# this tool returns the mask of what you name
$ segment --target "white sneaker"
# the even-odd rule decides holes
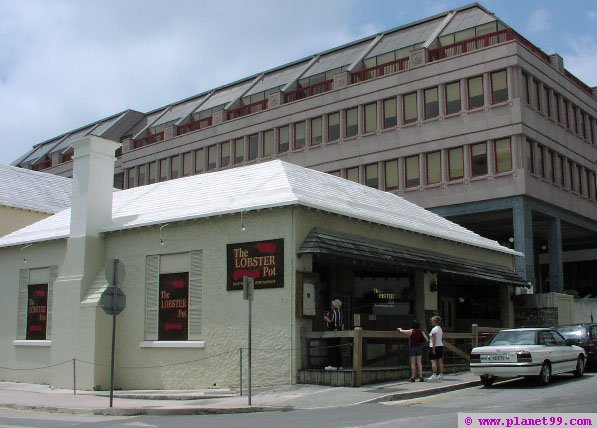
[[[426,380],[430,381],[437,381],[438,378],[436,374],[434,374]]]
[[[437,381],[440,382],[444,381],[443,380],[443,376],[444,375],[440,374],[437,376]]]
[[[333,366],[329,365],[331,366],[327,366],[323,369],[328,370],[337,370],[337,368]]]

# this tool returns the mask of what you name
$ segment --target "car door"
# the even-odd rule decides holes
[[[541,355],[540,362],[547,360],[551,361],[552,367],[552,373],[554,368],[554,349],[553,345],[554,343],[553,336],[551,335],[549,330],[539,330],[537,336],[537,344],[542,346],[538,350]]]
[[[552,362],[552,373],[557,373],[570,371],[575,369],[577,356],[571,345],[567,344],[563,336],[559,333],[555,331],[549,331],[550,335],[552,336],[550,348],[551,348]]]

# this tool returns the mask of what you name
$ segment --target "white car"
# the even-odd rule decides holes
[[[487,346],[476,347],[471,352],[470,368],[472,373],[479,376],[484,386],[488,387],[492,385],[496,377],[511,378],[522,376],[527,377],[537,377],[540,383],[544,385],[549,383],[552,375],[568,372],[572,372],[577,378],[584,374],[586,355],[583,348],[568,343],[563,336],[553,329],[547,328],[521,328],[500,330]]]

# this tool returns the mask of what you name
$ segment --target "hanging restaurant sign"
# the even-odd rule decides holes
[[[175,341],[188,340],[188,310],[189,288],[189,272],[176,273],[160,274],[159,293],[159,325],[158,340]]]
[[[254,278],[254,289],[260,289],[282,287],[284,286],[284,239],[276,239],[274,240],[232,244],[227,244],[227,290],[243,290],[243,277],[246,276]]]
[[[48,284],[29,284],[28,289],[27,316],[27,323],[26,340],[46,340],[47,312],[48,290]]]

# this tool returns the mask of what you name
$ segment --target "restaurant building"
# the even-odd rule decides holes
[[[110,259],[118,259],[127,273],[118,285],[127,297],[127,305],[116,321],[116,386],[127,389],[162,388],[234,387],[239,385],[239,350],[247,343],[247,301],[243,300],[242,278],[247,275],[256,279],[253,306],[253,385],[295,383],[302,365],[301,350],[303,333],[319,329],[321,319],[331,299],[342,299],[347,330],[357,325],[370,329],[389,330],[436,311],[443,300],[456,302],[459,297],[474,298],[476,311],[470,318],[487,325],[512,326],[511,294],[528,283],[514,273],[518,253],[419,207],[398,196],[327,174],[278,160],[112,192],[115,142],[92,136],[74,142],[74,172],[72,207],[0,239],[0,360],[0,379],[72,387],[74,370],[79,388],[106,387],[109,377],[111,319],[99,306],[100,295],[108,287],[105,272]],[[365,325],[365,320],[379,319],[379,325]],[[27,246],[27,261],[23,260],[21,248]]]
[[[14,164],[66,176],[72,175],[72,141],[89,134],[121,142],[115,170],[115,187],[132,188],[177,178],[278,159],[335,175],[378,189],[391,192],[527,255],[518,261],[517,270],[540,292],[574,290],[580,295],[597,294],[597,216],[596,183],[597,145],[597,92],[568,71],[561,56],[544,52],[481,5],[474,3],[364,38],[231,83],[144,113],[127,110],[38,144]]]

